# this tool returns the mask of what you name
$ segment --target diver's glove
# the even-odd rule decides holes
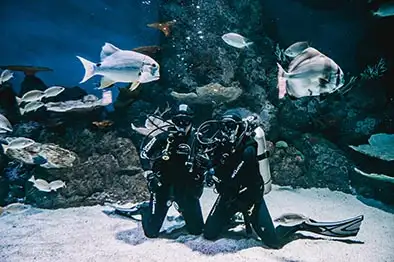
[[[146,178],[147,178],[147,185],[150,192],[153,193],[157,192],[158,190],[162,185],[159,176],[155,173],[152,172],[148,174]]]

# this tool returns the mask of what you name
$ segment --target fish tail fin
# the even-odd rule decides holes
[[[95,63],[94,63],[79,56],[76,57],[81,61],[81,62],[85,70],[85,74],[83,78],[80,82],[80,83],[84,83],[85,82],[93,76],[95,75],[95,71],[96,67]]]
[[[279,91],[279,99],[283,98],[285,95],[287,91],[286,92],[287,86],[287,82],[285,76],[287,74],[283,68],[279,63],[277,63],[278,69],[278,82],[277,87]]]
[[[2,144],[3,152],[5,155],[9,147],[8,145]]]
[[[24,115],[25,111],[23,108],[18,109],[20,110],[20,114],[23,115]]]
[[[20,97],[16,96],[15,96],[18,107],[23,101]]]
[[[252,41],[250,41],[246,43],[246,48],[251,48],[249,47],[255,43]]]

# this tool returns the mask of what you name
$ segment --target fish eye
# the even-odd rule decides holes
[[[156,64],[154,64],[150,65],[154,68],[156,68]]]
[[[139,71],[138,76],[141,76],[142,73],[140,72]]]
[[[101,66],[101,63],[97,63],[96,66],[99,67]]]

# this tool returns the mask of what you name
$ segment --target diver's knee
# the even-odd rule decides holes
[[[145,232],[144,230],[144,235],[148,238],[158,238],[159,234],[158,232],[153,232],[146,230]]]
[[[198,235],[202,234],[203,230],[202,228],[194,228],[190,229],[189,227],[188,232],[193,235]]]
[[[204,231],[203,235],[204,239],[210,240],[213,241],[211,240],[216,240],[218,237],[220,235],[215,232]]]

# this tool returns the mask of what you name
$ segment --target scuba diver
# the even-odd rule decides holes
[[[151,196],[150,200],[136,205],[133,215],[137,214],[141,215],[143,229],[146,236],[150,238],[155,238],[159,236],[159,233],[169,208],[174,201],[175,206],[184,218],[188,232],[193,235],[197,235],[201,234],[204,226],[201,208],[199,200],[203,191],[203,172],[199,175],[198,169],[190,167],[190,156],[194,133],[192,126],[193,111],[185,104],[180,104],[173,114],[170,121],[166,121],[168,125],[166,130],[162,129],[163,132],[153,137],[142,149],[140,154],[142,167],[145,171],[145,175]],[[166,128],[162,126],[160,128]]]
[[[284,223],[275,227],[263,196],[271,191],[271,177],[268,158],[270,154],[267,150],[264,130],[262,128],[259,116],[247,111],[233,110],[226,111],[219,120],[210,120],[202,123],[196,132],[196,139],[201,145],[210,148],[210,168],[205,175],[206,185],[211,186],[215,185],[215,189],[218,194],[217,199],[210,212],[206,221],[203,234],[206,239],[211,240],[218,238],[222,231],[228,228],[236,214],[242,213],[248,236],[252,233],[252,228],[265,244],[271,248],[281,248],[292,234],[298,231],[307,231],[327,236],[342,237],[356,236],[364,216],[360,216],[339,222],[319,222],[298,214],[285,214],[275,221]]]

